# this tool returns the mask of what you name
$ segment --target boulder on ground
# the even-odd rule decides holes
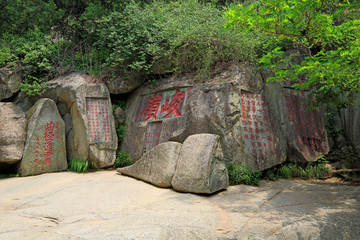
[[[171,183],[173,188],[178,191],[183,192],[210,194],[218,191],[227,188],[229,183],[227,170],[224,162],[220,161],[219,140],[219,136],[212,134],[197,134],[188,137],[183,143],[173,179]]]
[[[67,146],[67,155],[69,160],[73,159],[90,160],[95,167],[100,168],[105,168],[113,165],[116,157],[117,139],[109,92],[105,84],[99,83],[92,83],[92,79],[89,75],[82,73],[72,73],[68,75],[59,77],[53,80],[49,81],[47,89],[43,95],[54,100],[58,106],[59,111],[65,122],[65,130]]]
[[[26,118],[25,114],[21,109],[21,108],[11,103],[0,103],[0,163],[8,164],[12,164],[20,161],[23,155],[24,147],[26,136]]]
[[[27,113],[28,122],[27,131],[27,135],[23,159],[17,164],[17,170],[20,175],[34,175],[49,172],[53,172],[65,170],[67,167],[66,151],[65,136],[65,124],[59,113],[55,102],[50,99],[44,98],[36,102],[36,103]]]
[[[182,144],[174,142],[166,142],[158,145],[153,148],[148,152],[139,160],[132,165],[127,167],[117,169],[117,171],[123,174],[131,176],[151,183],[157,186],[162,187],[171,187],[171,182],[173,177],[180,152]]]
[[[0,101],[4,99],[10,98],[16,93],[20,90],[20,85],[22,81],[22,73],[20,68],[18,67],[14,68],[6,67],[5,67],[0,69]]]

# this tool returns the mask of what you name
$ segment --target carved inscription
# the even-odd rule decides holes
[[[298,137],[298,142],[301,150],[307,150],[315,152],[323,152],[320,130],[321,122],[319,112],[315,110],[313,110],[306,112],[307,105],[305,104],[306,98],[305,93],[299,94],[290,89],[285,90],[286,101],[286,105],[288,113],[288,118],[289,122],[293,123],[295,127],[295,132]]]
[[[44,125],[43,142],[43,146],[42,150],[43,154],[40,154],[41,149],[40,148],[40,139],[36,138],[35,142],[35,146],[34,163],[38,164],[41,159],[41,155],[44,159],[44,163],[46,164],[50,164],[51,163],[51,159],[54,151],[54,141],[55,139],[59,139],[59,122],[54,123],[51,121]]]
[[[185,104],[187,99],[190,95],[190,88],[181,88],[173,90],[157,93],[147,96],[143,96],[138,107],[136,115],[134,120],[135,122],[148,121],[160,120],[162,119],[178,117],[182,116],[182,109]]]
[[[147,152],[152,148],[159,144],[160,137],[161,133],[161,130],[162,122],[151,122],[147,124],[147,126],[145,136],[143,151],[143,155]]]
[[[108,99],[94,98],[86,98],[87,115],[88,121],[88,134],[90,142],[107,142],[111,141],[111,134],[109,116],[109,112]]]
[[[244,141],[247,148],[250,154],[258,157],[270,155],[274,155],[274,140],[271,134],[271,126],[269,120],[269,116],[265,102],[263,96],[259,94],[255,94],[246,92],[241,92],[241,110],[242,118],[241,118],[244,135]]]

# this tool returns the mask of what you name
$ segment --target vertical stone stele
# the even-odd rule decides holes
[[[65,170],[67,167],[66,151],[65,136],[65,124],[59,113],[56,105],[54,101],[48,98],[44,98],[37,101],[33,107],[28,111],[27,116],[28,121],[27,130],[27,135],[23,158],[17,165],[17,172],[22,176],[39,174],[43,173],[61,171]]]

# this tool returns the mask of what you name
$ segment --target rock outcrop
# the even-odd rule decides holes
[[[160,144],[153,148],[148,152],[139,160],[132,165],[127,167],[117,169],[117,171],[123,174],[131,176],[151,183],[157,186],[162,187],[171,187],[171,182],[173,178],[176,166],[180,152],[182,144],[174,142],[166,142]]]
[[[318,156],[328,153],[329,147],[323,122],[323,112],[319,111],[306,114],[301,104],[304,99],[311,97],[305,92],[300,98],[289,90],[283,88],[278,84],[264,83],[262,78],[257,72],[255,66],[245,64],[233,66],[204,83],[198,83],[191,77],[187,76],[179,78],[175,77],[162,80],[151,86],[143,86],[131,95],[126,111],[126,119],[127,131],[121,149],[129,153],[133,160],[139,159],[150,149],[160,143],[168,141],[174,141],[182,143],[189,135],[207,133],[219,135],[225,161],[240,164],[245,164],[256,170],[261,171],[285,162],[288,156],[291,161],[315,161]]]
[[[101,83],[91,83],[91,79],[89,75],[82,73],[73,73],[68,75],[59,77],[49,82],[47,89],[43,96],[53,99],[56,103],[60,113],[65,122],[65,130],[67,146],[67,155],[69,160],[74,159],[89,159],[95,167],[100,168],[108,167],[113,165],[116,157],[117,141],[117,137],[110,99],[110,95],[106,86]]]
[[[50,172],[55,172],[65,170],[67,167],[66,151],[65,136],[65,124],[58,111],[55,102],[50,99],[44,98],[36,102],[32,109],[29,110],[27,114],[28,122],[27,131],[27,135],[24,153],[22,160],[17,164],[17,172],[21,175],[32,175]]]
[[[16,67],[16,68],[5,67],[0,69],[0,101],[6,99],[10,98],[16,93],[20,90],[20,85],[22,81],[22,73],[20,69],[21,68]]]
[[[219,150],[219,136],[211,134],[198,134],[190,136],[185,140],[181,149],[180,154],[174,176],[171,183],[173,188],[178,191],[186,192],[210,194],[226,188],[229,183],[227,170],[225,164],[218,158],[222,156]]]
[[[21,108],[11,103],[0,103],[0,163],[11,164],[15,163],[21,160],[23,154],[26,136],[26,124],[27,122],[25,114],[21,109]]]

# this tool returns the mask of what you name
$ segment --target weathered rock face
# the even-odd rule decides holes
[[[315,109],[310,111],[306,111],[307,106],[306,102],[311,100],[311,93],[304,91],[300,92],[290,88],[283,88],[277,84],[267,84],[265,88],[265,94],[269,100],[269,104],[273,110],[272,112],[276,121],[280,123],[281,131],[285,137],[287,145],[287,155],[289,161],[298,162],[316,161],[319,156],[329,153],[329,145],[325,126],[324,111],[320,109]]]
[[[89,159],[96,167],[101,168],[112,166],[115,160],[117,145],[117,138],[109,93],[107,87],[103,84],[90,83],[90,77],[82,73],[73,73],[68,75],[57,78],[49,82],[47,90],[43,95],[54,100],[58,106],[59,111],[65,122],[65,130],[67,146],[67,155],[69,160],[74,159]]]
[[[23,159],[19,163],[17,166],[17,170],[20,175],[31,175],[65,170],[67,167],[66,151],[65,136],[65,124],[58,111],[55,102],[50,99],[44,98],[39,100],[27,114],[28,122],[27,135]]]
[[[174,142],[166,142],[158,145],[145,154],[142,158],[132,165],[124,168],[117,169],[117,171],[123,174],[131,176],[151,183],[157,186],[162,187],[171,187],[171,182],[173,177],[180,152],[182,144]]]
[[[228,185],[228,173],[224,162],[221,162],[217,155],[219,153],[218,149],[219,145],[219,136],[212,134],[197,134],[189,137],[185,140],[181,149],[180,154],[174,176],[171,183],[174,189],[178,191],[184,192],[201,193],[210,194],[226,188]]]
[[[355,104],[347,109],[341,111],[340,116],[341,114],[341,122],[342,128],[344,131],[345,135],[353,149],[354,149],[359,156],[360,156],[360,100],[358,100]]]
[[[17,92],[20,90],[20,86],[22,75],[20,68],[13,68],[5,67],[0,69],[0,101],[11,97]]]
[[[26,125],[27,121],[24,113],[21,108],[11,103],[0,103],[0,163],[12,164],[20,161],[23,155],[24,148],[26,136]]]
[[[151,89],[144,87],[138,90],[129,101],[129,106],[126,111],[127,115],[127,132],[121,148],[130,154],[132,159],[139,159],[143,153],[157,144],[168,140],[182,142],[191,134],[210,133],[219,135],[222,148],[226,161],[246,164],[258,170],[262,170],[284,162],[286,158],[286,145],[278,126],[272,116],[265,96],[260,93],[263,87],[262,80],[249,65],[242,68],[232,69],[214,78],[214,82],[202,85],[195,84],[191,78],[169,79],[160,82]]]
[[[129,93],[143,84],[143,77],[139,74],[132,73],[129,77],[120,76],[114,79],[112,79],[106,82],[106,84],[111,94],[122,94]]]

